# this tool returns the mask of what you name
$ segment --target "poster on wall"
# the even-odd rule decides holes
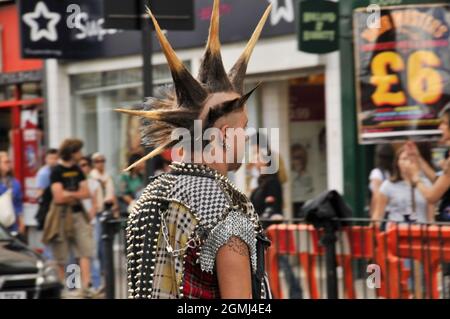
[[[422,140],[433,140],[439,137],[439,114],[446,106],[450,106],[450,4],[423,4],[382,7],[378,16],[368,13],[365,8],[356,9],[354,13],[355,75],[359,138],[360,144],[367,144],[399,141],[411,138]]]

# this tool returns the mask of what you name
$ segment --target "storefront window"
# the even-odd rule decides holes
[[[324,75],[313,75],[308,77],[295,79],[289,81],[290,138],[290,163],[291,193],[293,205],[293,211],[295,216],[301,216],[301,208],[306,201],[318,195],[327,189],[327,166],[325,119],[325,100],[324,79]]]
[[[89,154],[100,151],[107,159],[107,168],[112,174],[117,176],[126,165],[128,156],[133,153],[142,151],[140,143],[139,118],[126,116],[113,111],[117,108],[130,108],[142,102],[143,98],[142,83],[142,71],[140,67],[131,69],[76,75],[71,77],[73,112],[74,135],[83,140],[85,144],[84,153]],[[172,78],[167,65],[156,65],[153,69],[154,87],[164,85],[172,82]],[[190,63],[185,63],[188,67]]]

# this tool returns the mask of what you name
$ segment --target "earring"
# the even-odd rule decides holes
[[[231,146],[224,141],[223,143],[223,147],[227,150],[230,150],[231,148]]]

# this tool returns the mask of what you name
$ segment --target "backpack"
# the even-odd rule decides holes
[[[38,230],[43,230],[46,218],[53,198],[51,190],[51,186],[48,186],[44,191],[42,195],[39,200],[39,207],[37,212],[35,216],[35,218],[38,224],[37,227]]]

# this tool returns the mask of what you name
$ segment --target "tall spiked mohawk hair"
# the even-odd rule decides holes
[[[193,77],[179,58],[168,41],[151,11],[147,8],[148,13],[154,25],[156,34],[168,63],[173,79],[173,89],[164,91],[164,99],[149,98],[144,102],[142,110],[116,109],[120,112],[142,117],[142,135],[144,143],[155,148],[153,151],[132,165],[128,169],[161,153],[166,149],[171,147],[177,142],[171,139],[171,132],[177,128],[184,128],[193,131],[194,121],[199,119],[208,98],[211,94],[222,92],[236,92],[241,97],[217,106],[212,106],[203,120],[203,128],[213,125],[218,118],[243,106],[247,100],[256,88],[245,94],[243,93],[244,87],[244,80],[249,60],[271,10],[271,4],[265,11],[243,52],[228,74],[223,65],[221,54],[221,46],[219,36],[220,0],[214,0],[209,32],[209,36],[197,79]]]

